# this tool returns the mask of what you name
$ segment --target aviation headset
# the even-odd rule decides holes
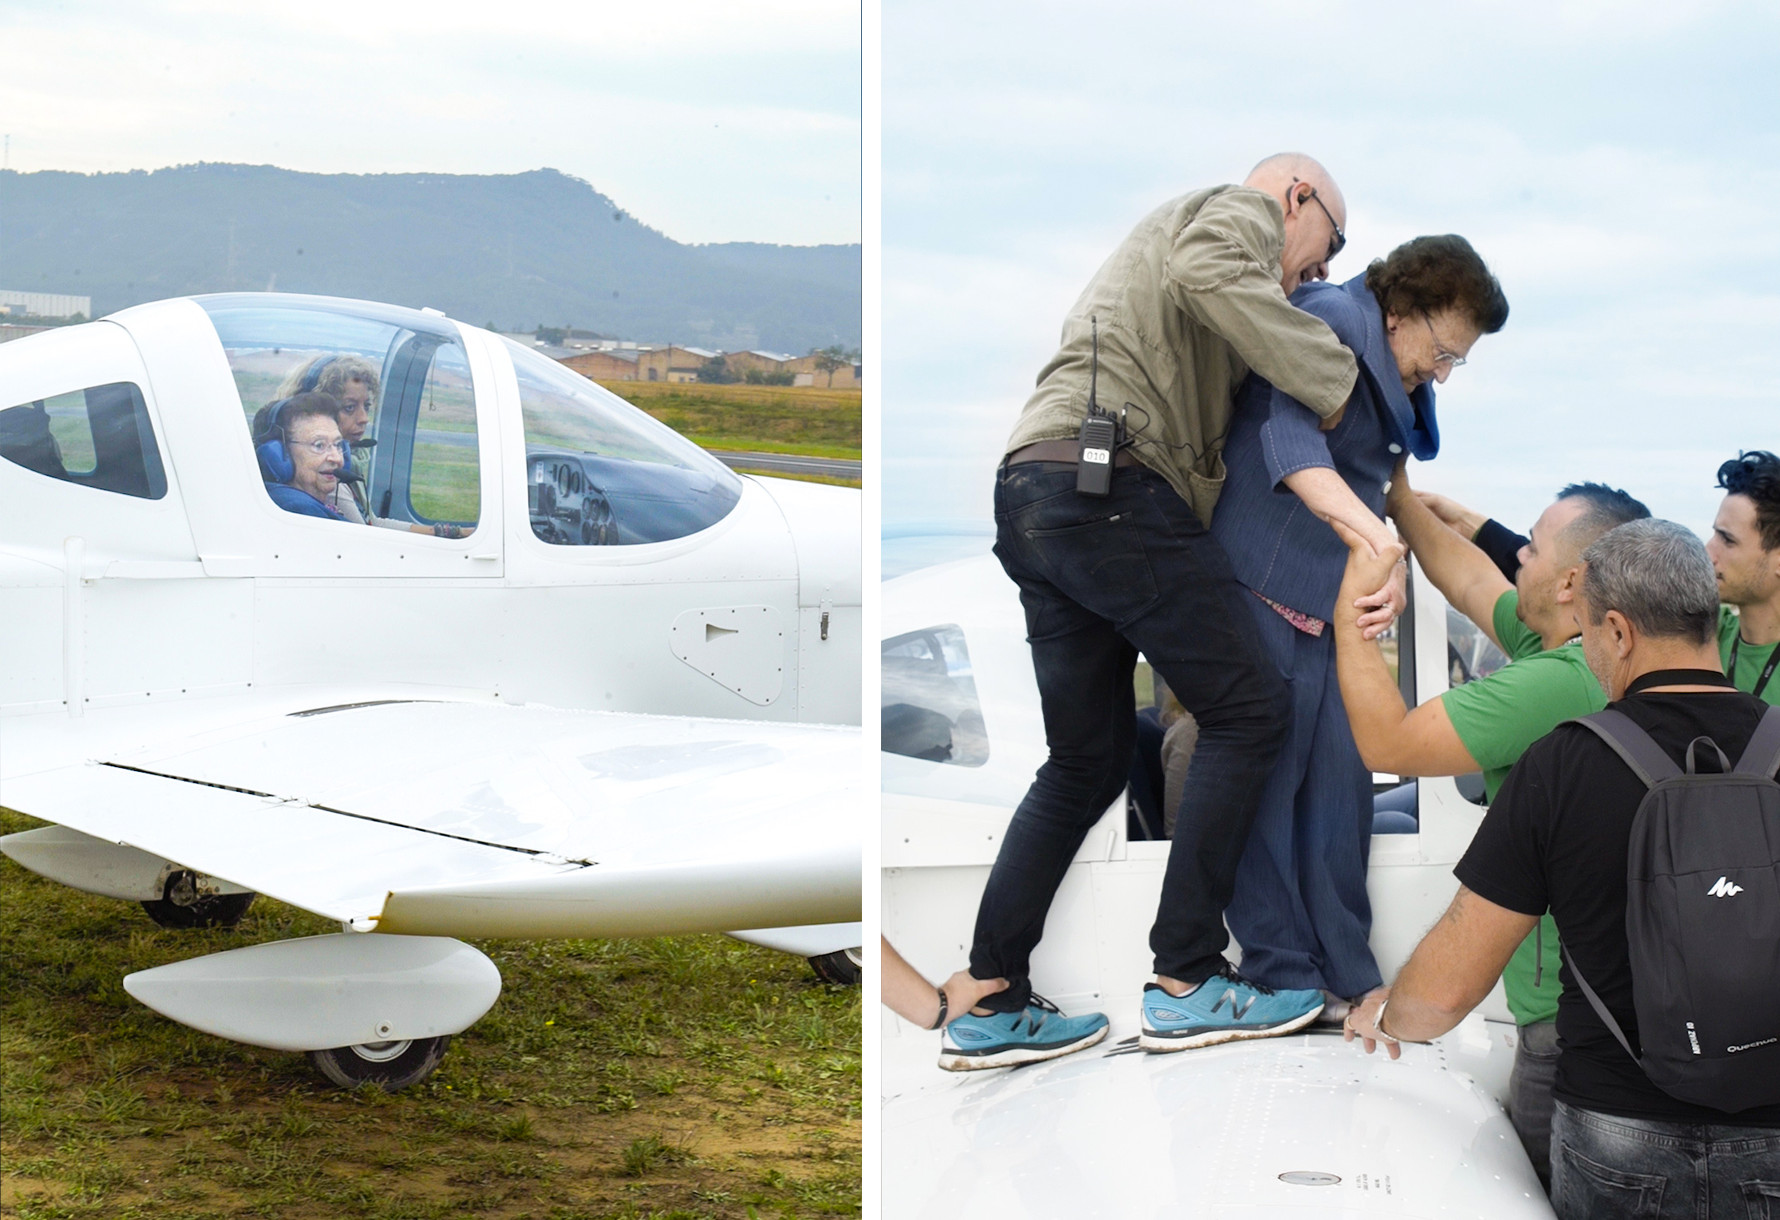
[[[321,376],[325,369],[339,359],[339,355],[332,355],[314,361],[305,373],[298,387],[298,393],[307,393],[316,391]]]
[[[295,475],[295,465],[287,447],[288,433],[284,416],[288,408],[298,400],[317,396],[332,399],[312,391],[300,391],[299,393],[270,403],[256,412],[253,422],[253,438],[256,443],[255,451],[264,481],[275,483],[288,483]],[[312,374],[304,377],[305,384],[312,380]],[[342,473],[350,467],[343,465]]]

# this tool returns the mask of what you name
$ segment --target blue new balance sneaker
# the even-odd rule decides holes
[[[1142,998],[1140,1046],[1147,1051],[1169,1052],[1237,1040],[1275,1036],[1293,1032],[1311,1023],[1323,1009],[1325,999],[1321,990],[1275,990],[1244,979],[1227,963],[1223,970],[1184,995],[1177,998],[1155,983],[1146,985]]]
[[[947,1025],[943,1036],[939,1067],[952,1071],[968,1071],[1015,1065],[1061,1057],[1101,1041],[1108,1031],[1108,1019],[1099,1012],[1072,1017],[1062,1015],[1055,1006],[1034,993],[1024,1011],[979,1017],[968,1013]]]

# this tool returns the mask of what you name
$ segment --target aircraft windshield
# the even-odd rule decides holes
[[[271,298],[245,295],[200,297],[227,354],[268,497],[288,512],[335,522],[370,525],[445,538],[460,538],[473,532],[480,513],[479,457],[475,398],[465,352],[452,325],[405,309],[311,298]]]
[[[535,537],[556,545],[625,545],[670,540],[705,529],[725,517],[740,498],[741,482],[727,467],[681,436],[622,399],[557,362],[508,340],[519,389],[526,441],[530,514]]]

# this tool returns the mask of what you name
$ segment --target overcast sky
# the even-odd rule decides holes
[[[458,0],[317,0],[276,4],[218,0],[0,1],[0,132],[10,134],[10,168],[113,171],[207,161],[271,164],[302,171],[512,173],[548,166],[585,179],[640,220],[682,242],[852,243],[860,239],[860,19],[857,4],[827,0],[663,0],[622,4],[537,0],[516,7]]]
[[[1442,455],[1411,473],[1416,484],[1452,493],[1524,530],[1562,483],[1591,477],[1626,487],[1658,512],[1705,532],[1718,501],[1712,472],[1739,448],[1780,448],[1780,7],[1769,4],[1496,0],[1486,3],[1172,3],[1092,10],[1070,2],[972,6],[909,0],[884,6],[884,521],[887,535],[919,518],[988,518],[993,470],[1011,424],[1055,342],[1064,313],[1104,257],[1147,210],[1191,188],[1237,180],[1265,153],[1297,148],[1321,157],[1347,191],[1350,243],[1332,270],[1343,281],[1410,236],[1457,231],[1470,239],[1500,277],[1513,312],[1502,333],[1484,338],[1439,394]]]

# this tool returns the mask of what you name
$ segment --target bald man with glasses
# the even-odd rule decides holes
[[[1321,992],[1281,995],[1246,985],[1227,963],[1223,912],[1265,778],[1281,746],[1289,705],[1283,679],[1268,662],[1227,555],[1207,531],[1224,478],[1222,454],[1236,390],[1252,369],[1333,423],[1355,387],[1356,360],[1325,322],[1291,306],[1287,294],[1326,275],[1344,240],[1345,201],[1323,165],[1290,152],[1260,161],[1242,182],[1184,194],[1149,213],[1102,265],[1067,315],[1057,352],[1042,370],[1009,438],[995,493],[999,559],[1022,593],[1050,754],[1010,824],[980,904],[968,971],[975,979],[1007,978],[1010,985],[946,1028],[939,1064],[951,1070],[1001,1066],[1064,1055],[1100,1040],[1108,1026],[1102,1014],[1066,1017],[1033,995],[1028,963],[1070,859],[1125,783],[1136,733],[1132,672],[1142,652],[1199,724],[1199,740],[1186,783],[1151,945],[1158,977],[1193,990],[1214,979],[1240,1016],[1211,1021],[1192,1038],[1169,1039],[1159,1050],[1288,1032],[1320,1012]],[[1121,420],[1122,437],[1090,445],[1083,421],[1100,409]],[[1096,473],[1110,485],[1096,495]]]

